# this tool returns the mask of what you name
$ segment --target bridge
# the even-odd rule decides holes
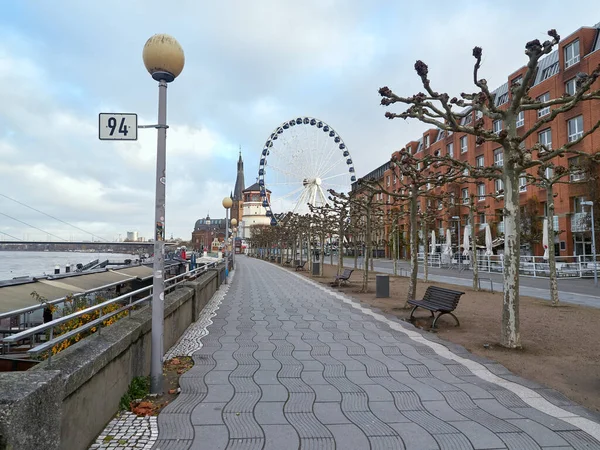
[[[95,241],[0,241],[0,251],[93,251],[116,252],[128,253],[133,252],[137,253],[142,252],[147,253],[151,253],[154,245],[154,241],[146,242],[117,242]],[[165,242],[164,245],[173,247],[179,245],[177,242]]]

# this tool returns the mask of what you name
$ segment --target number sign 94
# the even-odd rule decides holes
[[[137,114],[131,113],[99,113],[99,140],[137,140]]]

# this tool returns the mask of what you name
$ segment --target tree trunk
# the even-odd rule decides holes
[[[371,218],[370,203],[368,203],[366,214],[366,234],[365,238],[366,242],[366,248],[365,253],[363,257],[363,281],[362,292],[368,292],[369,261],[371,254],[372,239],[371,238]]]
[[[417,213],[417,198],[418,192],[416,186],[411,186],[410,207],[410,248],[411,268],[411,272],[407,294],[407,301],[416,298],[416,290],[418,270],[418,259],[417,255],[418,251],[418,236]],[[408,303],[406,303],[405,308],[409,307]]]
[[[548,226],[548,242],[549,264],[549,271],[550,297],[552,306],[557,306],[559,303],[559,296],[557,280],[556,263],[556,259],[554,249],[555,230],[554,229],[554,213],[555,209],[554,200],[553,185],[549,183],[546,187],[547,197],[547,210],[546,215]]]
[[[473,277],[473,290],[478,291],[479,289],[479,279],[478,270],[477,255],[476,230],[474,212],[474,202],[472,198],[469,213],[469,219],[471,227],[471,261]]]
[[[311,250],[312,244],[312,238],[310,229],[310,225],[309,223],[308,230],[307,253],[307,258],[309,270],[309,274],[310,272],[312,275],[312,271],[313,259]]]
[[[319,276],[323,276],[324,257],[325,241],[325,235],[324,233],[320,235],[320,240],[321,248],[320,255]]]
[[[343,216],[340,212],[340,217],[338,233],[339,233],[338,244],[338,254],[337,275],[341,275],[343,266],[343,245],[344,227]]]
[[[505,147],[505,155],[504,172],[504,185],[505,189],[504,206],[505,239],[504,246],[504,285],[501,338],[501,345],[508,348],[521,348],[519,315],[519,276],[520,236],[518,227],[520,222],[519,191],[519,181],[520,171],[515,168],[514,157]]]
[[[393,275],[397,277],[397,233],[394,227],[392,238],[393,240]]]
[[[354,241],[354,269],[357,270],[358,268],[358,249],[359,249],[357,241]]]

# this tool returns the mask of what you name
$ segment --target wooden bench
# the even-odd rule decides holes
[[[414,306],[411,312],[409,320],[413,320],[413,315],[416,309],[421,308],[429,310],[431,314],[431,317],[435,317],[431,328],[434,329],[439,318],[443,315],[448,314],[452,316],[456,322],[456,326],[460,325],[458,318],[452,313],[458,305],[460,297],[465,293],[435,286],[429,286],[426,291],[422,300],[409,300],[408,303]],[[435,312],[439,313],[436,318]]]
[[[352,269],[344,269],[344,271],[342,275],[336,275],[335,279],[334,280],[331,284],[333,286],[340,286],[344,283],[347,283],[350,277],[354,270]]]
[[[307,261],[304,261],[303,263],[296,266],[295,270],[298,271],[303,271],[304,269],[305,264],[306,266]]]
[[[284,265],[291,265],[292,261],[293,260],[288,260],[284,262]]]

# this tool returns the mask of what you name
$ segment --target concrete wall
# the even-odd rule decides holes
[[[149,375],[151,351],[151,307],[146,307],[74,345],[52,358],[51,362],[46,361],[25,372],[0,374],[0,450],[26,450],[42,448],[46,450],[87,450],[92,442],[116,413],[120,399],[135,376]],[[223,281],[225,265],[179,287],[165,298],[164,352],[173,346],[191,323],[197,320],[201,311]]]

